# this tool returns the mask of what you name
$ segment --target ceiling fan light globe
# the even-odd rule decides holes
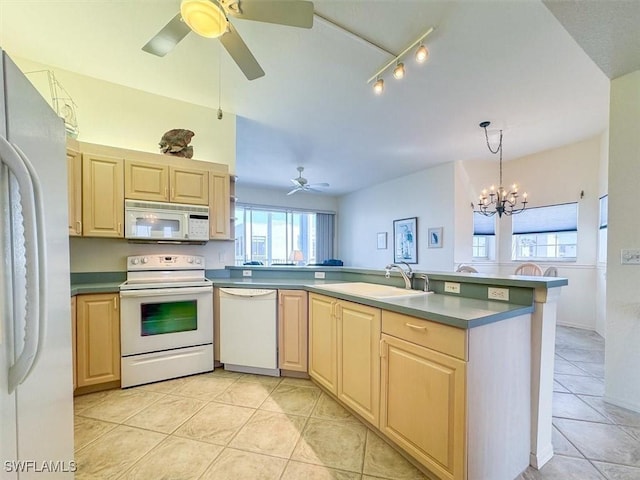
[[[227,31],[228,22],[224,10],[216,0],[182,0],[180,9],[181,15],[186,24],[196,33],[204,37],[211,38],[215,38],[219,37]]]

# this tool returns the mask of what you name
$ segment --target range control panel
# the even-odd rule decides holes
[[[201,270],[205,268],[205,257],[195,255],[155,254],[151,255],[145,255],[129,256],[127,259],[127,270],[131,271],[136,270]]]

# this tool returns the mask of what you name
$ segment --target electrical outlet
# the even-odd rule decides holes
[[[315,272],[314,274],[314,278],[317,279],[325,279],[325,272]]]
[[[243,277],[251,277],[252,275],[252,271],[250,270],[243,270],[242,275],[243,273]]]
[[[502,288],[488,287],[488,298],[493,300],[497,300],[508,301],[509,299],[509,288]]]
[[[459,294],[460,292],[460,283],[452,282],[445,282],[445,289],[444,287],[445,292],[450,293],[454,293]]]
[[[640,249],[621,249],[621,264],[640,264]]]

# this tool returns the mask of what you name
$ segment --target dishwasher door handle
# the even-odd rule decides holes
[[[220,293],[232,297],[248,298],[255,297],[263,297],[276,294],[276,290],[258,289],[229,288],[220,288]]]

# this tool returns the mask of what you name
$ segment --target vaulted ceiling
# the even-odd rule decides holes
[[[313,29],[301,29],[244,20],[231,20],[267,74],[249,82],[217,41],[190,34],[163,59],[141,51],[141,46],[178,12],[180,0],[76,1],[0,0],[0,45],[11,54],[148,92],[218,109],[237,114],[237,173],[242,184],[287,189],[298,165],[303,165],[309,182],[330,182],[327,194],[338,195],[445,162],[457,160],[485,160],[490,158],[478,122],[490,119],[494,128],[504,129],[504,160],[581,140],[604,131],[608,124],[609,78],[578,43],[558,19],[556,9],[537,0],[511,1],[343,1],[316,0]],[[400,82],[385,74],[386,88],[382,96],[375,96],[366,81],[393,56],[357,37],[367,38],[392,53],[399,53],[430,27],[435,29],[427,41],[431,57],[423,66],[413,63],[413,51],[406,56],[407,76]]]

